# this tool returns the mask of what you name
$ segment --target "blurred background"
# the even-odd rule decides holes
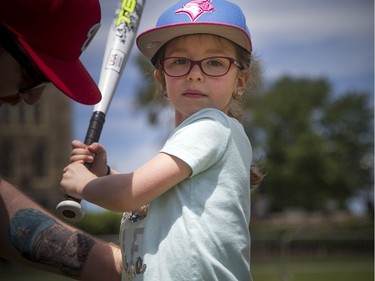
[[[342,281],[353,280],[369,281],[374,279],[374,81],[374,2],[369,0],[343,0],[339,2],[332,0],[282,0],[232,0],[243,8],[252,37],[256,67],[259,71],[257,87],[250,89],[244,102],[245,114],[244,126],[254,149],[254,162],[266,176],[262,184],[252,192],[252,221],[250,227],[252,238],[252,271],[254,280]],[[93,108],[73,103],[61,95],[47,93],[36,107],[21,106],[12,108],[3,105],[0,109],[0,168],[3,175],[41,204],[52,211],[61,198],[58,186],[62,169],[69,161],[71,139],[83,140]],[[115,169],[122,172],[132,171],[157,153],[173,126],[173,112],[167,105],[158,102],[152,97],[155,91],[151,67],[134,46],[107,117],[100,141],[107,147],[109,163]],[[81,59],[95,80],[99,78],[108,30],[118,4],[117,0],[102,0],[102,27]],[[88,232],[116,242],[121,214],[110,213],[84,201],[87,216],[77,225]],[[20,268],[3,261],[0,265],[0,280],[70,280]],[[150,0],[146,4],[138,33],[155,26],[159,14],[176,1],[166,0],[162,1]]]

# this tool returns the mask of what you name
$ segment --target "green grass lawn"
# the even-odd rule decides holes
[[[374,264],[373,259],[364,260],[339,260],[305,261],[287,261],[279,262],[275,261],[271,262],[259,261],[252,263],[252,273],[254,281],[374,281]],[[23,270],[9,272],[2,270],[0,273],[0,280],[15,281],[71,281],[72,279],[62,277],[55,275],[29,269],[21,269]]]
[[[299,261],[267,262],[252,262],[252,274],[254,281],[374,281],[374,263],[372,259],[366,260],[345,260],[336,261],[332,260],[312,261]]]

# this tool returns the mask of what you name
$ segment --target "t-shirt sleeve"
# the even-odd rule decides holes
[[[228,143],[230,134],[230,130],[228,122],[223,113],[217,110],[205,110],[202,112],[196,114],[180,127],[177,128],[167,141],[161,151],[162,152],[177,157],[186,163],[191,167],[193,176],[207,169],[220,160],[223,155]]]

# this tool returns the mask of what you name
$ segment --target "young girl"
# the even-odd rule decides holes
[[[151,61],[155,68],[154,74],[164,94],[174,108],[176,127],[160,152],[152,159],[131,173],[121,174],[107,168],[105,149],[97,143],[88,146],[74,140],[70,166],[65,167],[62,182],[63,192],[73,197],[87,200],[110,210],[125,212],[122,222],[120,239],[123,253],[123,280],[188,280],[251,280],[250,267],[250,237],[249,233],[250,211],[250,171],[252,159],[252,148],[234,109],[238,100],[244,93],[250,78],[251,41],[243,13],[239,7],[229,1],[221,0],[194,1],[182,0],[161,15],[156,28],[146,31],[138,37],[137,44],[142,53]],[[93,163],[90,171],[85,168],[83,162]]]

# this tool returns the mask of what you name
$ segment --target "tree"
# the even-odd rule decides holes
[[[256,151],[260,154],[267,176],[262,188],[267,195],[270,201],[271,210],[278,211],[292,207],[303,208],[309,210],[325,209],[331,203],[340,208],[344,208],[348,199],[362,191],[368,194],[373,186],[373,177],[371,164],[364,160],[373,155],[373,114],[372,107],[368,105],[368,95],[363,93],[348,93],[334,98],[328,82],[324,79],[300,79],[288,77],[283,77],[273,84],[269,89],[250,98],[247,103],[251,108],[249,114],[250,122],[246,124],[246,129]]]

